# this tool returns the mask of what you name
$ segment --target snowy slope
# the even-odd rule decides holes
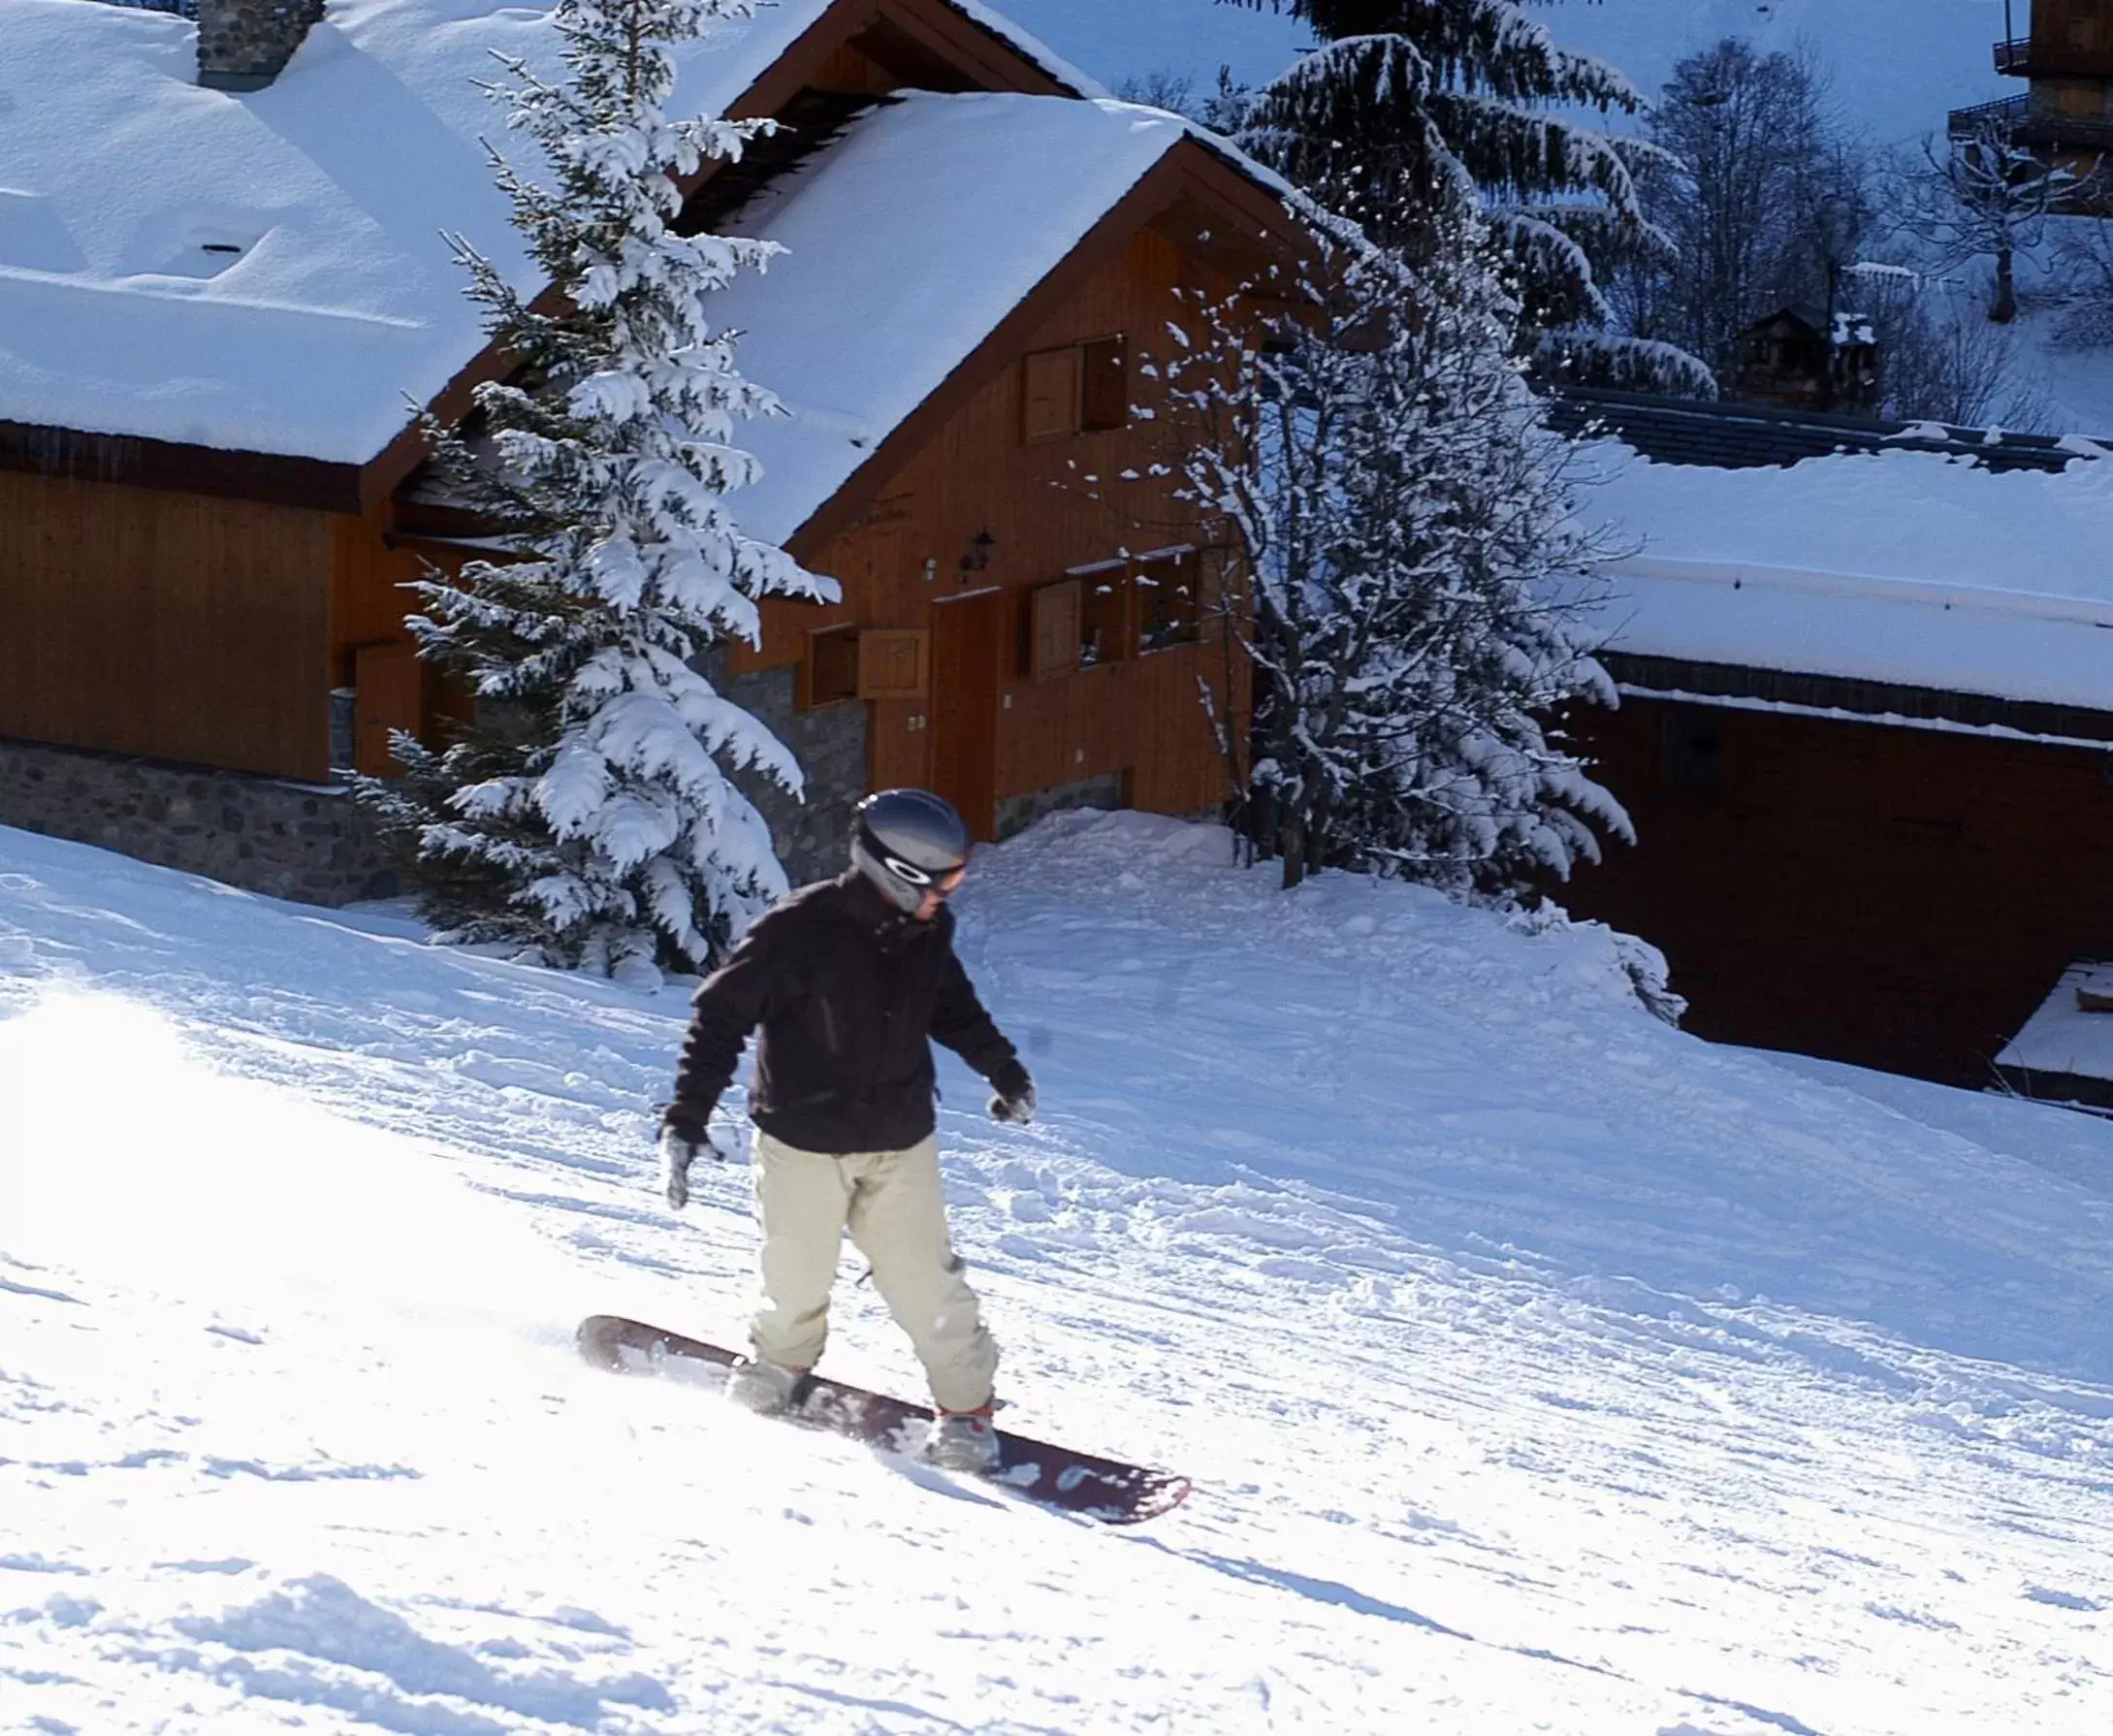
[[[1528,8],[1564,47],[1616,63],[1649,98],[1655,98],[1680,59],[1729,36],[1743,37],[1760,49],[1809,58],[1819,69],[1838,117],[1874,146],[1896,145],[1942,132],[1949,110],[2024,92],[2024,81],[1996,74],[1990,46],[2004,35],[2004,0],[1556,0]],[[2025,31],[2030,0],[2015,0],[2016,30]]]
[[[962,899],[969,963],[1039,1074],[1047,1113],[1030,1130],[996,1129],[950,1059],[942,1119],[961,1242],[989,1297],[1018,1427],[1172,1463],[1200,1480],[1190,1507],[1136,1534],[1065,1522],[844,1444],[728,1413],[700,1393],[577,1369],[563,1336],[583,1309],[617,1305],[721,1334],[737,1332],[752,1240],[737,1164],[678,1222],[655,1199],[646,1138],[678,1035],[681,1002],[423,948],[403,922],[298,909],[16,832],[0,841],[0,1728],[48,1731],[614,1732],[1486,1730],[1714,1736],[2099,1732],[2112,1706],[2113,1127],[2076,1115],[1705,1046],[1638,1009],[1603,929],[1527,933],[1414,891],[1327,876],[1290,898],[1224,864],[1224,834],[1160,820],[1065,817],[982,858]],[[909,1357],[848,1267],[832,1368],[907,1390]]]
[[[1947,110],[2022,91],[2022,82],[1995,75],[1989,45],[2003,34],[2003,0],[1530,0],[1524,10],[1565,48],[1611,61],[1648,96],[1654,98],[1679,59],[1726,36],[1742,36],[1764,49],[1809,55],[1827,78],[1837,109],[1875,144],[1894,144],[1942,129]],[[1200,92],[1211,88],[1220,64],[1249,83],[1270,77],[1311,42],[1303,30],[1276,13],[1204,0],[1000,0],[1003,10],[1066,56],[1110,84],[1167,70],[1189,76]],[[2021,32],[2028,3],[2018,0],[2015,11]]]
[[[1235,80],[1249,84],[1263,82],[1290,65],[1314,40],[1303,26],[1266,9],[1220,5],[1217,0],[993,0],[1002,11],[1067,58],[1111,86],[1163,72],[1190,78],[1199,95],[1214,89],[1218,68],[1228,66]]]

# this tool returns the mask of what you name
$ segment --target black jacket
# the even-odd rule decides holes
[[[713,1107],[731,1080],[749,1031],[761,1026],[750,1110],[759,1128],[800,1149],[836,1154],[900,1149],[934,1132],[936,1082],[928,1038],[946,1045],[1007,1095],[1025,1087],[1029,1076],[977,999],[952,946],[954,917],[944,905],[930,922],[902,914],[857,871],[797,890],[753,924],[719,970],[701,983],[664,1123],[700,1140]]]

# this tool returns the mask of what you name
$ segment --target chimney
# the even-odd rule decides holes
[[[234,91],[253,91],[270,85],[293,55],[310,27],[322,16],[326,0],[197,0],[199,83],[205,87]]]

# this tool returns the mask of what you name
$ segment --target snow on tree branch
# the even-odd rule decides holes
[[[1574,625],[1598,593],[1591,569],[1606,553],[1579,524],[1569,488],[1567,445],[1549,432],[1513,354],[1520,305],[1483,230],[1470,227],[1420,271],[1366,243],[1316,238],[1316,265],[1221,300],[1197,300],[1189,343],[1153,362],[1165,386],[1188,500],[1226,523],[1242,555],[1243,586],[1227,610],[1255,671],[1254,760],[1246,779],[1251,835],[1293,885],[1317,866],[1351,866],[1421,879],[1458,892],[1503,893],[1599,854],[1598,832],[1629,837],[1627,816],[1563,742],[1551,717],[1571,703],[1615,703],[1614,690]]]
[[[674,47],[716,18],[752,16],[757,0],[560,0],[561,80],[509,58],[488,91],[534,150],[526,166],[494,147],[495,176],[555,296],[528,300],[463,238],[450,238],[495,343],[515,364],[511,375],[479,387],[470,428],[433,435],[440,472],[501,536],[508,553],[417,584],[427,611],[409,622],[424,656],[475,703],[443,752],[399,736],[401,781],[365,781],[362,793],[412,858],[427,912],[445,941],[501,943],[526,957],[612,973],[706,966],[734,928],[786,887],[765,822],[729,775],[746,769],[796,793],[801,777],[791,753],[699,672],[707,654],[733,639],[757,640],[764,596],[834,597],[834,584],[804,573],[783,550],[743,534],[730,503],[758,468],[736,442],[743,422],[782,407],[737,370],[733,339],[710,319],[711,292],[770,262],[768,243],[677,231],[683,181],[710,159],[735,158],[762,123],[667,115]]]

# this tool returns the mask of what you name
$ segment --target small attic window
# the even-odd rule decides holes
[[[1031,442],[1078,434],[1121,429],[1129,423],[1129,379],[1126,339],[1120,334],[1029,354],[1023,362],[1023,437]]]

